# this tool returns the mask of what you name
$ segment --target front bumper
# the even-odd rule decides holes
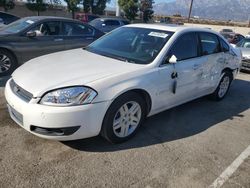
[[[33,99],[28,102],[23,100],[16,95],[12,90],[10,86],[10,80],[6,83],[5,91],[5,95],[8,105],[9,112],[12,119],[18,124],[26,130],[40,137],[48,139],[59,140],[72,140],[85,138],[92,137],[98,135],[101,129],[103,119],[108,108],[110,103],[109,101],[92,104],[78,106],[68,107],[59,107],[47,106],[38,104],[39,99]],[[34,131],[34,126],[36,127],[48,129],[53,130],[61,129],[65,128],[66,129],[74,127],[78,127],[73,134],[67,135],[52,135],[54,134],[47,135],[43,133],[37,133],[37,131]]]

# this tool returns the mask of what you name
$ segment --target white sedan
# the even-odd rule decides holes
[[[232,82],[239,70],[241,59],[241,52],[229,45],[221,35],[211,30],[178,26],[174,26],[147,24],[135,24],[119,28],[99,39],[84,49],[69,50],[39,57],[28,62],[16,70],[6,85],[5,94],[10,115],[15,122],[28,131],[43,138],[58,140],[71,140],[92,137],[100,134],[111,142],[116,143],[124,141],[135,135],[145,118],[188,101],[210,94],[214,100],[220,100],[224,98]]]

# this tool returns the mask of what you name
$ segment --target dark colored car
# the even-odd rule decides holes
[[[130,24],[129,23],[129,21],[125,19],[121,18],[99,18],[95,19],[93,21],[89,22],[89,24],[105,33],[109,32],[115,29],[124,25]]]
[[[91,14],[83,13],[76,13],[75,18],[75,19],[79,20],[84,23],[87,23],[97,18],[99,18],[99,16]]]
[[[33,58],[43,55],[59,51],[77,48],[84,47],[103,35],[104,33],[87,24],[82,23],[82,22],[70,19],[54,17],[28,17],[19,20],[8,25],[1,29],[0,30],[0,76],[8,75],[14,71],[17,66]]]
[[[240,42],[241,40],[245,38],[243,35],[237,33],[233,35],[232,36],[232,37],[228,39],[228,42],[232,44],[236,44]]]
[[[8,13],[2,12],[0,10],[0,24],[8,25],[9,24],[19,19],[20,19],[20,18],[14,15]]]

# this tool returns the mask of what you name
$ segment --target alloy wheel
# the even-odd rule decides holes
[[[138,103],[134,101],[130,101],[121,106],[116,113],[116,114],[113,121],[113,128],[114,134],[118,137],[122,138],[126,137],[130,135],[135,131],[141,120],[142,115],[142,111],[141,107]]]
[[[0,54],[0,73],[3,73],[8,71],[11,67],[11,61],[9,57],[4,54]]]

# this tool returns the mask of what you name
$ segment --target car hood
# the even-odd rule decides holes
[[[133,64],[102,56],[87,51],[82,49],[76,49],[74,50],[64,51],[51,54],[39,57],[31,60],[20,67],[12,74],[14,81],[21,87],[29,92],[33,94],[34,97],[40,97],[46,92],[54,89],[59,88],[70,86],[81,85],[86,85],[86,86],[90,83],[106,77],[122,74],[134,71],[144,67],[143,65]]]

